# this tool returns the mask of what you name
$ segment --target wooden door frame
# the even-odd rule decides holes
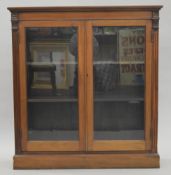
[[[85,128],[84,121],[85,117],[84,116],[85,112],[84,111],[85,102],[84,95],[85,89],[84,79],[85,75],[84,64],[84,23],[79,21],[25,21],[21,21],[19,24],[19,41],[20,39],[19,46],[19,86],[20,90],[19,94],[20,98],[20,102],[21,130],[21,147],[22,151],[80,151],[85,150]],[[27,88],[26,83],[27,85],[26,76],[26,43],[25,28],[28,27],[77,27],[78,29],[78,43],[82,43],[83,44],[78,44],[78,87],[79,85],[78,92],[78,105],[79,127],[79,140],[77,141],[72,141],[68,140],[64,141],[29,141],[28,138],[28,133],[27,110]]]
[[[86,47],[87,45],[86,51],[87,55],[86,56],[86,93],[86,116],[87,146],[87,150],[90,151],[143,151],[147,151],[151,149],[151,115],[152,117],[151,104],[152,97],[151,88],[151,70],[152,52],[151,54],[152,47],[151,36],[152,30],[151,21],[149,20],[138,20],[140,21],[134,20],[91,20],[86,23]],[[145,141],[143,140],[115,140],[117,141],[109,140],[94,140],[93,137],[93,122],[94,118],[93,115],[94,111],[93,94],[93,57],[92,36],[93,38],[92,27],[94,26],[141,26],[146,28],[146,46],[145,69],[145,94],[144,105],[145,135]]]

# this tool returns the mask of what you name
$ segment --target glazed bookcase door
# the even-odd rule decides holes
[[[84,71],[83,62],[84,58],[83,51],[84,44],[83,25],[81,22],[49,22],[45,21],[41,22],[28,21],[26,22],[21,22],[19,30],[20,30],[19,60],[20,66],[20,96],[21,106],[20,110],[21,114],[22,150],[25,151],[79,151],[84,150],[85,145],[84,142],[84,114]]]
[[[88,134],[87,149],[90,151],[144,151],[151,149],[150,129],[151,125],[151,25],[149,21],[145,20],[138,21],[132,20],[113,20],[97,21],[95,20],[87,23],[87,70],[87,79],[86,83],[87,89],[87,136]]]

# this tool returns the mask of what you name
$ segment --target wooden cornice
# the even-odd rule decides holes
[[[75,6],[77,7],[73,6],[61,7],[60,6],[56,7],[9,7],[8,10],[12,12],[16,12],[20,13],[25,12],[74,12],[92,12],[109,11],[153,11],[157,10],[157,11],[161,9],[162,7],[162,5],[157,5],[141,6],[130,5],[126,6]]]

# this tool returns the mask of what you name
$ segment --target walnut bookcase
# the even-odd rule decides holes
[[[8,8],[11,12],[13,48],[14,101],[15,133],[15,145],[14,168],[19,169],[52,168],[155,168],[159,167],[159,156],[157,150],[158,94],[158,42],[159,20],[159,11],[163,6],[116,6],[112,7],[12,7]]]

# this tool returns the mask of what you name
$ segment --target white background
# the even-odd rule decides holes
[[[151,175],[156,174],[169,175],[171,172],[171,101],[171,55],[170,57],[171,49],[171,1],[167,0],[142,0],[144,1],[136,0],[0,0],[0,174],[3,175],[29,174],[56,175],[60,174],[66,175],[89,174],[108,175],[106,174],[116,175],[114,174],[120,175],[129,174],[134,175],[138,174],[141,175]],[[160,12],[160,34],[159,41],[160,45],[159,50],[159,133],[158,142],[159,152],[161,159],[161,169],[132,169],[126,170],[128,169],[121,170],[117,169],[99,170],[12,170],[12,158],[14,154],[14,129],[13,125],[14,121],[13,116],[13,95],[12,72],[12,50],[11,31],[10,14],[8,10],[7,12],[7,7],[12,6],[85,6],[97,6],[97,5],[101,6],[108,5],[106,6],[115,5],[130,5],[132,4],[136,5],[140,5],[157,4],[164,5],[164,7]]]

